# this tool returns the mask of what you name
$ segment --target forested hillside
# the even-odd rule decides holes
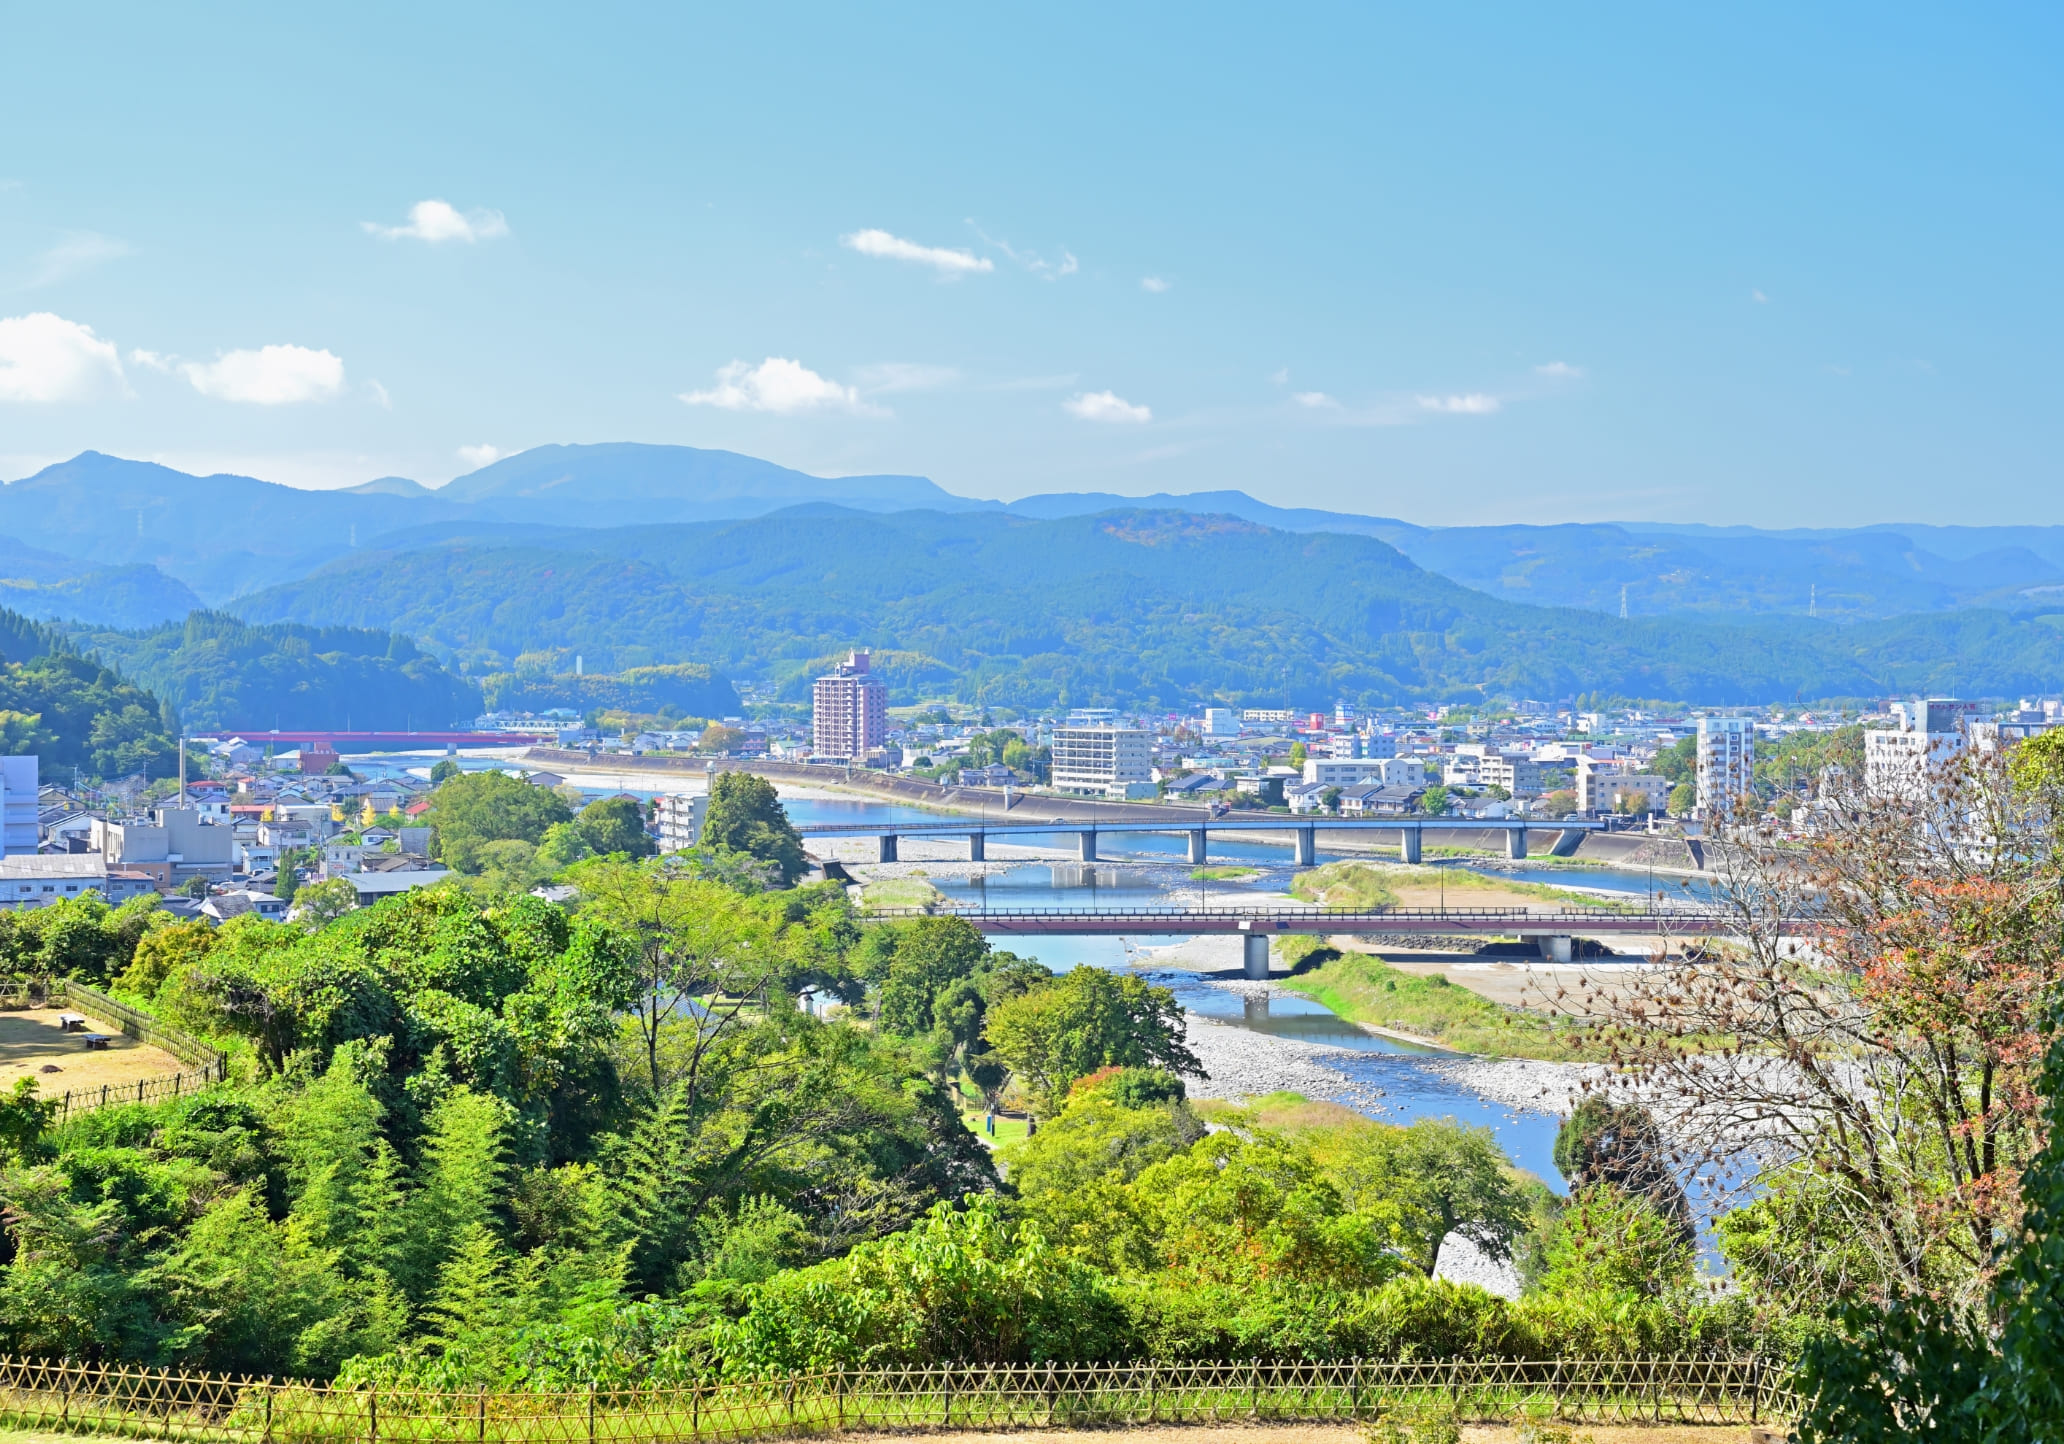
[[[2051,687],[2064,671],[2064,636],[2045,623],[1975,610],[1847,626],[1795,617],[1744,623],[1615,617],[1499,601],[1424,571],[1374,537],[1287,533],[1231,518],[1143,510],[1047,521],[913,512],[883,516],[812,507],[745,522],[524,534],[516,545],[489,529],[409,551],[361,554],[236,604],[246,618],[396,628],[479,672],[504,670],[521,652],[563,647],[606,669],[692,659],[729,676],[773,677],[800,700],[817,660],[857,644],[902,655],[900,697],[951,690],[968,699],[1038,705],[1114,702],[1176,706],[1212,699],[1248,704],[1328,705],[1338,696],[1370,703],[1491,696],[1554,698],[1585,692],[1715,703],[1932,690],[1993,695]]]
[[[77,654],[63,632],[0,608],[0,754],[38,756],[44,778],[70,780],[74,773],[95,778],[142,774],[163,778],[177,768],[176,717],[156,696],[126,680],[102,663]]]
[[[349,627],[255,626],[220,613],[194,612],[183,621],[133,633],[73,626],[68,633],[72,645],[95,655],[164,698],[192,730],[292,727],[435,730],[469,722],[481,710],[478,688],[420,651],[407,636]]]

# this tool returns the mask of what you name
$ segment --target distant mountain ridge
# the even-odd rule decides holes
[[[1762,531],[1751,528],[1645,523],[1429,527],[1390,517],[1271,505],[1235,489],[1134,498],[1105,492],[1036,494],[1005,503],[958,497],[921,476],[819,477],[737,453],[677,446],[605,443],[541,446],[495,462],[435,490],[391,475],[338,491],[305,491],[238,475],[191,476],[171,468],[88,452],[0,488],[0,537],[20,544],[10,553],[0,541],[0,597],[38,616],[138,627],[308,577],[358,551],[444,545],[463,538],[497,545],[562,529],[725,521],[827,507],[878,514],[914,510],[1053,520],[1144,508],[1233,517],[1288,533],[1365,536],[1386,542],[1428,570],[1496,598],[1617,615],[1793,616],[1855,621],[1983,606],[2023,613],[2064,613],[2064,527],[1951,527],[1881,524],[1853,529]]]

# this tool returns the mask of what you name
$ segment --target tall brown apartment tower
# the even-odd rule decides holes
[[[817,678],[813,691],[813,754],[817,757],[854,762],[884,745],[886,737],[886,686],[869,675],[870,653],[856,649],[835,673]]]

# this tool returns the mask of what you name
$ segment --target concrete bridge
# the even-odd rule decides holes
[[[1075,833],[1079,861],[1098,861],[1098,837],[1109,834],[1154,833],[1188,837],[1188,863],[1199,866],[1208,860],[1211,835],[1287,832],[1297,866],[1312,866],[1317,858],[1317,833],[1396,833],[1403,861],[1416,864],[1422,858],[1422,835],[1428,830],[1452,831],[1458,827],[1505,834],[1505,856],[1517,860],[1529,856],[1529,833],[1556,833],[1550,853],[1559,857],[1574,854],[1585,832],[1603,828],[1603,822],[1586,820],[1555,822],[1521,819],[1315,818],[1267,814],[1179,821],[1053,819],[1041,821],[963,819],[937,822],[808,824],[796,828],[806,839],[870,835],[878,840],[878,862],[897,862],[900,838],[966,837],[971,861],[985,861],[988,838]]]
[[[1571,962],[1576,935],[1654,935],[1701,936],[1732,931],[1740,922],[1718,912],[1669,911],[1646,907],[1636,910],[1570,907],[1536,911],[1523,908],[1363,910],[1272,906],[1264,909],[1154,907],[1106,910],[1055,908],[953,910],[985,934],[1003,936],[1074,935],[1237,935],[1245,938],[1244,969],[1249,978],[1266,978],[1270,936],[1283,933],[1422,934],[1496,934],[1538,940],[1544,959]],[[887,919],[933,915],[922,909],[881,909],[869,915]]]

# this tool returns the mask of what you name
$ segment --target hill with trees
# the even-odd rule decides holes
[[[481,710],[478,686],[454,674],[404,636],[379,630],[282,624],[254,625],[228,615],[204,611],[145,631],[116,631],[77,626],[64,629],[69,645],[94,655],[163,698],[190,729],[266,729],[282,727],[437,730],[469,722]]]
[[[900,700],[948,692],[967,700],[1016,704],[1289,705],[1565,696],[1585,692],[1718,704],[1931,691],[1994,696],[2050,687],[2064,667],[2064,634],[2044,620],[1974,609],[1847,625],[1796,617],[1737,621],[1618,617],[1501,601],[1425,571],[1376,537],[1284,532],[1231,517],[1147,509],[1051,520],[914,512],[878,516],[813,506],[749,521],[598,530],[464,528],[435,545],[359,553],[235,604],[248,619],[404,630],[473,673],[505,671],[524,652],[573,649],[604,670],[692,659],[729,676],[771,677],[799,701],[822,659],[859,644],[905,658],[904,675],[886,673]]]

